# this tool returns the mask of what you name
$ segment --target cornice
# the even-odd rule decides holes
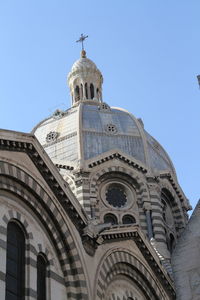
[[[115,159],[121,160],[122,161],[131,167],[132,167],[138,170],[143,173],[147,173],[147,169],[139,163],[129,157],[118,151],[113,152],[97,157],[94,159],[87,162],[86,163],[90,169],[102,164],[105,162]]]

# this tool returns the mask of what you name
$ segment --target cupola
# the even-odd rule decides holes
[[[80,59],[77,60],[73,65],[67,79],[70,90],[72,102],[72,106],[82,101],[89,100],[95,100],[101,102],[102,102],[102,88],[103,78],[101,73],[97,67],[94,62],[86,57],[86,51],[82,49]]]

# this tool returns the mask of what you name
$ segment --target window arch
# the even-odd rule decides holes
[[[19,300],[17,299],[24,300],[25,298],[25,237],[24,233],[19,225],[16,222],[12,221],[8,223],[7,232],[7,244],[6,267],[6,295],[5,299],[8,300],[12,299],[13,300]]]
[[[90,87],[90,91],[91,99],[95,98],[94,97],[94,86],[91,82]]]
[[[107,213],[104,217],[104,223],[112,223],[110,224],[114,225],[118,223],[117,218],[116,216],[110,213],[108,215]]]
[[[125,224],[132,224],[136,223],[136,222],[135,218],[131,215],[124,215],[122,219],[122,223]]]
[[[47,261],[45,257],[42,253],[39,253],[37,257],[37,300],[46,300],[46,281],[47,265]]]

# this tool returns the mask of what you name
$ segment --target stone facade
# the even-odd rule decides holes
[[[192,215],[186,228],[180,238],[177,246],[173,254],[173,260],[172,260],[177,293],[177,300],[196,300],[200,299],[200,263],[199,259],[200,251],[200,201],[196,207]]]
[[[46,286],[46,299],[51,300],[61,299],[118,300],[165,300],[176,299],[171,263],[172,252],[182,232],[187,224],[187,212],[190,208],[188,201],[178,183],[175,170],[169,157],[160,144],[144,130],[142,122],[123,109],[112,108],[102,101],[102,87],[103,77],[93,62],[87,58],[84,50],[80,59],[73,66],[68,78],[72,99],[72,108],[65,111],[56,111],[53,115],[36,126],[31,134],[27,134],[4,130],[0,131],[0,259],[0,299],[11,300],[4,295],[8,292],[8,224],[13,223],[20,227],[25,237],[25,280],[24,299],[38,299],[37,261],[38,255],[43,254],[47,262],[45,274]],[[175,278],[179,287],[182,283],[177,280],[179,270],[179,260],[175,258]],[[198,271],[190,276],[198,278]],[[194,285],[199,280],[194,280]]]

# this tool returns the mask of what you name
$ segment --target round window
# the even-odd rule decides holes
[[[110,185],[109,185],[107,190],[106,191],[106,201],[111,205],[114,207],[120,208],[125,206],[127,202],[127,197],[124,186],[119,184],[112,184]]]

